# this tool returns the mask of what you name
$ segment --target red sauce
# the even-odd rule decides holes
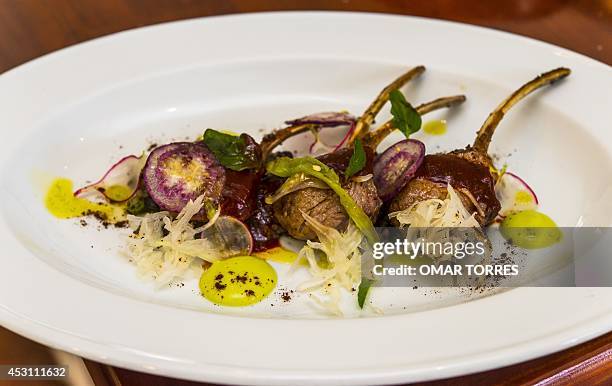
[[[250,170],[240,171],[240,172],[229,169],[225,169],[226,179],[221,195],[221,213],[227,215],[235,217],[241,221],[246,220],[253,212],[255,205],[255,190],[261,177],[259,172]]]
[[[265,203],[266,196],[271,195],[282,185],[284,179],[267,174],[262,171],[248,170],[237,172],[226,168],[226,180],[222,195],[221,207],[223,214],[235,217],[244,222],[252,235],[254,244],[253,252],[259,252],[279,246],[279,237],[286,232],[276,221],[272,206]],[[277,152],[269,157],[291,156],[291,153],[283,152]]]
[[[256,171],[246,171],[238,172],[227,169],[226,174],[226,182],[222,193],[221,210],[222,214],[232,216],[244,222],[252,235],[254,244],[253,252],[258,252],[279,246],[279,238],[284,232],[274,218],[272,206],[265,203],[265,197],[274,193],[282,185],[283,180],[274,176],[262,175]]]
[[[338,150],[322,155],[316,158],[334,170],[337,174],[343,174],[349,164],[353,152],[353,148],[342,148]],[[372,173],[373,168],[374,152],[370,147],[363,147],[366,154],[366,164],[362,170],[356,175],[364,175]]]
[[[284,183],[283,179],[270,175],[265,175],[261,180],[255,191],[255,209],[249,218],[246,223],[253,238],[254,244],[253,252],[258,252],[279,246],[279,238],[285,231],[277,222],[274,216],[272,205],[265,204],[265,197],[274,193]]]
[[[494,217],[499,211],[501,206],[495,194],[494,188],[495,182],[488,168],[484,166],[471,162],[452,154],[432,154],[426,155],[422,164],[417,171],[415,178],[425,178],[433,182],[449,184],[454,187],[466,189],[473,195],[477,202],[482,203],[486,205],[488,218],[491,213]]]

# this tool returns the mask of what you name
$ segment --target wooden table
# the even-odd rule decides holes
[[[402,1],[380,0],[295,0],[291,1],[249,0],[238,1],[218,0],[0,0],[0,72],[52,51],[106,34],[151,24],[187,18],[233,13],[280,10],[344,10],[395,13],[453,20],[496,28],[544,40],[584,54],[608,64],[612,64],[612,0],[506,0],[502,1],[462,0],[406,0]],[[538,383],[542,385],[612,384],[612,333],[579,346],[553,355],[510,367],[443,381],[431,382],[426,385],[524,385]],[[87,366],[97,385],[195,385],[195,383],[178,381],[111,367],[87,361]]]

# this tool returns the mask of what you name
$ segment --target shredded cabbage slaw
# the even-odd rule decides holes
[[[204,232],[215,225],[219,219],[220,208],[216,209],[215,213],[207,223],[199,227],[194,227],[191,222],[194,216],[199,213],[205,207],[204,196],[200,196],[194,201],[190,200],[180,213],[173,219],[170,213],[165,211],[147,214],[141,217],[128,215],[129,226],[135,232],[127,238],[127,253],[136,265],[140,274],[145,277],[150,277],[160,286],[169,283],[175,279],[184,277],[193,268],[199,268],[196,263],[211,262],[234,255],[238,252],[227,245],[220,245],[216,238],[203,236]]]
[[[416,202],[408,208],[401,211],[389,213],[389,218],[396,218],[402,227],[408,226],[421,228],[436,227],[481,227],[475,217],[475,213],[469,213],[463,204],[460,197],[449,183],[447,186],[447,196],[444,200],[436,199],[430,199]]]
[[[363,233],[350,221],[346,231],[342,232],[324,225],[305,213],[301,213],[303,217],[319,238],[318,242],[309,241],[300,251],[291,269],[295,269],[304,259],[308,264],[308,272],[313,277],[298,286],[297,290],[311,293],[312,300],[331,314],[339,316],[343,314],[340,305],[341,295],[340,288],[352,292],[361,281],[361,251],[360,247],[363,241]],[[325,300],[312,293],[321,290],[327,295]]]

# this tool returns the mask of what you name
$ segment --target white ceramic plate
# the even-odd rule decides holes
[[[152,373],[211,382],[261,384],[362,384],[407,382],[452,376],[511,364],[562,349],[609,331],[612,327],[612,291],[608,288],[521,288],[478,299],[445,292],[433,295],[407,289],[374,290],[372,300],[385,311],[385,316],[361,317],[355,311],[343,319],[322,319],[304,300],[274,308],[266,304],[248,309],[224,309],[212,306],[197,296],[195,284],[158,291],[137,279],[133,268],[119,253],[120,241],[116,231],[99,231],[52,218],[44,209],[40,176],[67,176],[78,184],[97,176],[120,155],[140,151],[149,142],[199,135],[205,127],[230,128],[260,136],[263,128],[279,127],[284,119],[322,110],[347,109],[359,114],[383,85],[411,66],[425,64],[429,71],[405,91],[415,103],[448,94],[465,93],[470,100],[459,111],[432,115],[449,119],[449,133],[442,137],[420,136],[434,152],[467,145],[490,110],[509,92],[542,71],[565,65],[574,72],[563,85],[542,91],[513,110],[496,133],[492,150],[537,189],[544,210],[561,225],[608,225],[611,214],[612,137],[609,130],[612,74],[608,66],[560,48],[504,33],[458,24],[407,17],[342,13],[271,13],[201,19],[150,27],[113,35],[48,55],[0,76],[0,116],[3,150],[0,154],[2,170],[0,242],[0,324],[35,340],[98,361]],[[305,138],[291,141],[287,146],[304,148]]]

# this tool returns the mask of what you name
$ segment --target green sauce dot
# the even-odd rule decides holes
[[[527,249],[536,249],[545,248],[559,242],[562,238],[562,233],[552,219],[544,214],[534,210],[527,210],[512,214],[505,218],[500,227],[500,231],[503,237],[508,240],[514,245]]]

